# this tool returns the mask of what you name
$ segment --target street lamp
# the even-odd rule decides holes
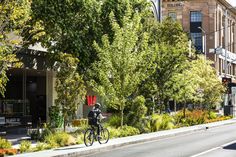
[[[202,27],[198,27],[198,29],[200,29],[202,33],[202,42],[203,48],[203,52],[205,56],[205,61],[207,59],[206,54],[206,32]]]

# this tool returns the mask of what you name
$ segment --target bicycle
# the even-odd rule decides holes
[[[87,129],[84,134],[84,142],[86,146],[92,146],[94,142],[94,140],[97,140],[100,144],[104,144],[108,142],[109,140],[109,133],[108,129],[104,128],[100,123],[100,136],[98,137],[96,130],[96,128],[94,126],[90,125],[90,128]]]

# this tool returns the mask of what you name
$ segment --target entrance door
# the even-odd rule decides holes
[[[27,70],[26,73],[26,99],[29,100],[30,104],[30,113],[32,116],[32,120],[33,126],[37,126],[39,123],[46,122],[46,73],[42,71],[31,70]]]

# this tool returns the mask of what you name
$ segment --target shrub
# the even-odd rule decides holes
[[[31,147],[31,142],[29,141],[21,141],[19,148],[21,153],[28,152],[30,151]]]
[[[151,132],[151,127],[150,122],[151,118],[149,117],[145,117],[141,119],[140,122],[133,126],[138,129],[139,129],[140,133],[147,133]]]
[[[7,149],[5,150],[7,155],[16,155],[17,153],[17,149]]]
[[[7,155],[16,155],[17,153],[17,149],[0,149],[0,157],[4,157],[5,153]]]
[[[152,132],[158,131],[160,130],[164,130],[173,129],[175,125],[174,124],[175,120],[174,122],[174,118],[167,114],[159,115],[155,114],[151,116],[150,127]]]
[[[217,118],[217,114],[215,112],[211,111],[209,111],[208,115],[208,119],[216,119]]]
[[[126,126],[120,127],[118,128],[119,132],[119,137],[133,136],[134,135],[140,134],[139,130],[138,129],[131,126],[130,126],[124,125]]]
[[[141,125],[141,121],[143,117],[144,118],[147,112],[147,107],[145,105],[145,98],[142,96],[138,96],[132,101],[130,111],[128,115],[127,116],[127,124],[131,126],[137,126]]]
[[[109,126],[118,127],[120,126],[121,118],[120,116],[116,115],[112,115],[107,122],[108,127]]]
[[[35,151],[40,151],[52,148],[50,147],[51,146],[45,143],[39,142],[36,144]]]
[[[76,137],[76,144],[82,144],[84,141],[84,134],[78,134]]]
[[[115,127],[108,127],[108,129],[110,133],[110,138],[124,137],[129,136],[140,134],[139,130],[138,129],[131,126],[124,125],[123,127],[113,128]]]
[[[5,139],[0,138],[0,149],[8,149],[12,147],[12,146],[11,142],[10,142]]]
[[[204,124],[208,118],[208,116],[207,111],[199,110],[194,110],[192,111],[186,110],[185,118],[183,115],[183,111],[179,111],[174,117],[175,120],[177,125],[182,126],[189,126],[201,124]]]
[[[66,146],[71,145],[76,143],[75,138],[67,133],[63,132],[56,132],[58,133],[51,134],[45,137],[45,142],[51,146],[53,148],[60,146],[63,147],[61,146]]]
[[[115,138],[119,137],[120,134],[118,129],[113,127],[107,127],[108,131],[109,130],[111,140],[113,138]]]
[[[51,106],[49,109],[50,125],[53,129],[54,128],[62,127],[62,126],[64,122],[63,117],[60,111],[60,108],[57,106]]]

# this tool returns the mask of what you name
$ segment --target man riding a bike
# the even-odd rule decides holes
[[[84,142],[86,146],[91,146],[96,138],[100,144],[104,144],[108,142],[109,138],[109,133],[108,129],[104,128],[101,124],[101,120],[106,117],[103,116],[100,107],[101,109],[101,104],[97,103],[96,103],[92,110],[89,112],[88,117],[88,124],[92,127],[87,128],[84,134]],[[96,132],[96,127],[97,129],[97,135]]]
[[[89,125],[91,125],[97,127],[97,132],[98,138],[100,137],[101,125],[101,123],[100,125],[102,119],[105,118],[102,114],[101,109],[100,110],[101,106],[101,105],[100,103],[96,103],[92,110],[90,111],[92,115],[88,116],[89,118]]]

